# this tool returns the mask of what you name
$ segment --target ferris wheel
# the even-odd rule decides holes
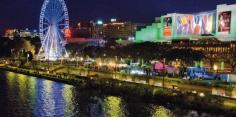
[[[39,22],[39,34],[42,46],[41,48],[38,56],[42,58],[52,59],[56,59],[61,57],[66,53],[65,46],[65,38],[64,40],[65,35],[65,33],[64,35],[65,30],[69,29],[69,20],[68,11],[64,0],[45,0],[41,9],[40,17]]]

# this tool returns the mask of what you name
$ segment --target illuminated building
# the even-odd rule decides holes
[[[104,36],[104,32],[103,32],[103,23],[101,23],[101,21],[97,21],[96,23],[93,23],[94,25],[93,26],[92,36],[93,38],[104,38],[105,36]],[[99,23],[100,22],[100,23]]]
[[[196,40],[187,40],[189,39],[183,40],[172,40],[171,46],[174,48],[180,48],[178,49],[188,48],[199,51],[203,52],[203,53],[205,56],[205,60],[201,61],[201,62],[196,64],[196,66],[206,67],[213,68],[213,66],[217,66],[218,68],[218,72],[222,72],[220,71],[226,72],[230,72],[232,67],[230,61],[235,60],[236,54],[236,41],[221,41],[215,38],[210,37],[212,38],[207,38]]]
[[[111,38],[115,39],[132,40],[134,37],[136,29],[138,24],[130,22],[121,22],[116,19],[112,18],[109,22],[105,22],[101,20],[95,21],[97,22],[92,21],[88,22],[79,22],[77,26],[77,27],[72,29],[73,34],[73,37],[86,38],[104,39],[111,39]]]
[[[21,37],[26,38],[24,37],[29,37],[33,38],[34,37],[38,37],[39,36],[37,30],[34,30],[32,31],[27,28],[24,30],[20,30],[19,34],[20,36]]]
[[[16,29],[7,29],[5,32],[4,37],[11,39],[15,38],[13,37],[18,37],[19,35],[19,31]]]
[[[77,39],[77,37],[82,38],[89,38],[93,37],[93,32],[95,23],[91,21],[89,22],[81,22],[77,23],[77,27],[72,29],[72,37],[76,37]]]
[[[106,38],[120,38],[127,39],[132,36],[133,36],[134,32],[135,34],[136,27],[133,23],[129,22],[110,22],[112,23],[105,24],[104,27],[104,31]]]
[[[165,42],[178,39],[188,39],[193,40],[205,38],[212,37],[216,38],[222,41],[236,41],[236,24],[232,22],[236,22],[236,4],[230,5],[222,4],[224,5],[218,5],[216,10],[204,12],[195,13],[191,14],[185,14],[173,13],[162,16],[158,18],[156,18],[156,22],[136,32],[136,41],[140,42],[144,41]]]
[[[29,30],[27,27],[25,30],[13,29],[7,29],[5,32],[4,37],[11,39],[14,39],[14,37],[18,37],[25,38],[30,37],[31,38],[38,37],[38,33],[37,30]]]
[[[121,22],[116,20],[118,19],[111,19],[111,21],[106,23],[105,23],[102,21],[98,21],[94,27],[93,33],[93,37],[96,38],[113,38],[117,39],[120,38],[125,39],[129,39],[130,37],[134,37],[134,36],[137,26],[135,23],[129,22]]]

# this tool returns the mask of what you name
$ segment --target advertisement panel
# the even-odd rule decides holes
[[[165,34],[162,34],[166,37],[173,35],[172,34],[172,18],[170,17],[165,17],[164,20],[164,29],[163,33]]]
[[[223,12],[219,13],[218,20],[218,32],[225,32],[229,33],[230,32],[231,22],[231,11],[225,11],[227,12]]]
[[[177,35],[180,36],[198,35],[201,35],[214,33],[215,29],[214,25],[215,23],[215,17],[214,13],[201,13],[199,14],[190,15],[186,15],[178,16],[177,19]]]
[[[214,14],[212,13],[207,14],[206,12],[206,14],[202,13],[204,14],[199,14],[194,16],[194,25],[193,23],[194,27],[193,32],[196,36],[197,35],[210,34],[214,32],[215,28],[214,26],[215,24],[214,20],[215,22]]]
[[[192,34],[193,24],[192,26],[193,22],[193,18],[194,19],[193,15],[185,15],[181,16],[178,16],[176,20],[177,20],[177,31],[176,29],[177,35],[181,36],[188,35]]]

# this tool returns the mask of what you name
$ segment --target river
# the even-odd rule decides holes
[[[11,72],[0,72],[0,115],[4,117],[6,116],[11,117],[46,117],[88,117],[208,117],[217,116],[208,113],[189,110],[179,108],[170,104],[166,104],[162,105],[148,102],[143,100],[136,99],[136,97],[127,98],[127,97],[123,95],[118,95],[104,94],[99,90],[95,90],[79,89],[78,87],[57,82],[46,80],[41,78],[37,78],[25,75],[15,73]]]

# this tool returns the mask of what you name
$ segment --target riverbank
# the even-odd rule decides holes
[[[97,77],[92,78],[81,76],[70,74],[71,75],[61,74],[50,74],[43,72],[39,72],[27,69],[22,69],[14,67],[0,67],[1,70],[15,72],[28,75],[34,76],[39,78],[43,78],[54,81],[61,82],[77,86],[82,89],[84,88],[89,89],[94,89],[99,90],[104,93],[111,94],[121,95],[125,95],[130,98],[134,99],[139,98],[145,101],[152,102],[160,103],[171,104],[178,106],[182,108],[186,108],[196,110],[198,110],[215,114],[222,114],[226,116],[231,116],[236,115],[236,101],[233,99],[210,95],[201,95],[190,93],[186,93],[174,90],[167,89],[163,89],[159,87],[129,82],[108,78],[95,78]]]

